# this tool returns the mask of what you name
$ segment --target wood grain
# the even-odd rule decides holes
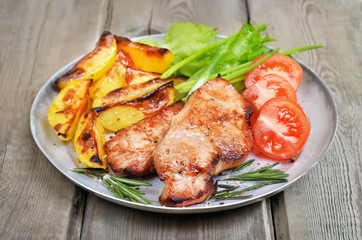
[[[361,226],[362,219],[361,162],[362,114],[361,37],[362,2],[358,0],[305,0],[287,1],[279,0],[229,1],[213,0],[137,0],[133,1],[97,0],[73,0],[65,1],[35,0],[2,0],[0,6],[0,131],[0,239],[224,239],[360,239],[362,235]],[[250,18],[257,24],[266,22],[269,26],[268,33],[280,40],[272,45],[285,49],[312,44],[324,44],[325,48],[299,54],[295,56],[311,67],[327,83],[337,104],[339,126],[334,142],[317,166],[290,188],[270,199],[245,207],[219,213],[192,215],[172,215],[151,213],[127,208],[101,199],[78,188],[53,167],[37,147],[31,135],[29,123],[29,113],[33,100],[40,88],[50,76],[65,64],[91,50],[104,30],[109,30],[118,35],[129,37],[165,32],[173,22],[188,21],[203,23],[219,29],[220,34],[230,34],[237,31],[243,22]]]
[[[89,19],[88,14],[98,16],[100,7],[98,1],[68,2],[64,4],[59,1],[1,1],[0,12],[1,29],[3,33],[0,37],[2,44],[0,54],[1,70],[0,74],[1,84],[0,92],[1,100],[0,150],[1,154],[0,219],[0,239],[79,239],[83,214],[85,194],[76,187],[51,165],[37,147],[30,133],[29,118],[29,111],[34,98],[39,89],[55,71],[66,63],[82,54],[95,44],[99,30],[98,20]],[[87,4],[87,13],[81,10]]]
[[[182,215],[160,214],[130,209],[98,198],[89,194],[82,233],[82,239],[151,239],[245,239],[271,239],[272,229],[270,229],[269,216],[265,215],[268,211],[268,205],[266,201],[254,204],[247,207],[217,213]]]
[[[152,9],[151,28],[151,33],[162,33],[166,32],[173,22],[187,22],[191,21],[200,24],[204,24],[218,29],[220,34],[228,35],[234,33],[239,30],[243,22],[247,21],[247,14],[245,2],[237,0],[219,1],[197,0],[188,1],[182,0],[173,0],[171,1],[163,0],[154,1]]]
[[[362,131],[361,126],[362,116],[361,112],[362,94],[361,75],[358,69],[361,67],[361,57],[362,51],[360,47],[361,38],[360,29],[362,5],[360,1],[350,1],[346,2],[336,1],[290,1],[249,1],[251,19],[258,23],[267,22],[269,26],[268,32],[274,37],[280,40],[279,46],[287,48],[313,44],[325,44],[323,49],[307,52],[296,56],[318,73],[328,85],[337,104],[339,124],[337,134],[330,149],[313,170],[281,195],[273,199],[273,213],[276,219],[275,226],[277,239],[291,238],[300,239],[360,239],[361,235],[361,139]],[[283,218],[287,217],[288,228],[285,227],[286,222]],[[272,7],[274,11],[262,11]]]

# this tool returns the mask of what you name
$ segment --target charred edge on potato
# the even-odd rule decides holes
[[[103,164],[102,159],[101,161],[98,155],[99,154],[94,154],[90,159],[90,161],[99,165],[102,166]]]
[[[55,86],[56,84],[59,88],[59,84],[62,82],[69,82],[74,79],[79,79],[83,77],[85,73],[85,70],[81,68],[77,67],[73,69],[66,73],[62,76],[55,80]]]
[[[132,44],[136,47],[142,47],[147,48],[146,55],[151,56],[162,56],[166,53],[170,51],[169,50],[165,48],[156,47],[140,43],[131,41],[131,40],[127,38],[114,35],[117,45],[117,49],[118,51],[121,50],[121,46],[125,45],[129,45]]]
[[[108,31],[104,31],[101,35],[99,40],[97,44],[96,45],[96,46],[100,46],[109,47],[112,45],[112,42],[107,40],[108,36],[112,35],[112,33]]]
[[[153,95],[157,94],[157,92],[165,88],[173,87],[173,81],[172,81],[168,83],[167,83],[144,95],[138,98],[132,100],[126,101],[121,102],[113,104],[108,106],[100,107],[93,108],[93,110],[97,112],[98,114],[106,110],[115,106],[122,105],[133,105],[136,103],[138,103],[152,97]]]
[[[107,103],[106,101],[119,98],[122,94],[118,93],[123,90],[121,89],[126,89],[124,88],[119,88],[110,92],[103,97],[103,102],[101,107],[99,108],[111,107],[121,103],[128,102],[134,100],[121,101],[119,102],[115,101]],[[139,89],[146,88],[153,85],[154,84],[156,84],[164,82],[164,85],[162,85],[147,93],[141,96],[142,97],[146,98],[151,95],[161,87],[169,83],[170,82],[167,81],[171,79],[163,79],[157,78],[150,81],[139,84],[139,88],[134,88],[134,91],[141,90]],[[134,86],[127,86],[126,88],[128,87],[134,87],[137,85],[132,85]],[[127,89],[125,94],[127,95],[127,90],[131,89]],[[100,111],[98,107],[94,107]]]

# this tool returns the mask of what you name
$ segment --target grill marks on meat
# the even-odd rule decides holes
[[[192,94],[179,114],[172,119],[170,127],[166,134],[157,147],[153,156],[154,163],[161,180],[165,182],[165,187],[159,199],[160,203],[169,206],[181,207],[205,201],[212,193],[214,189],[212,176],[219,174],[222,170],[233,168],[241,164],[252,150],[253,144],[252,134],[247,119],[251,109],[249,104],[232,86],[227,80],[217,78],[207,82]]]
[[[179,112],[184,105],[181,101],[169,107],[154,116],[142,120],[137,123],[132,125],[117,132],[115,136],[111,137],[109,141],[106,142],[105,146],[105,150],[108,157],[108,162],[111,169],[115,172],[121,173],[122,175],[143,176],[156,172],[152,161],[152,155],[158,144],[165,134],[169,127],[171,118]]]

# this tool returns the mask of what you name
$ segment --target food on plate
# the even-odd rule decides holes
[[[155,150],[153,157],[156,170],[161,180],[165,182],[165,186],[159,200],[162,205],[180,207],[202,202],[210,196],[214,189],[212,177],[224,170],[238,166],[243,162],[251,151],[253,146],[253,139],[250,127],[247,121],[250,111],[250,106],[228,81],[221,78],[216,78],[205,83],[190,96],[184,107],[176,116],[172,118],[170,128]]]
[[[170,51],[168,49],[145,45],[140,43],[134,42],[126,38],[115,36],[117,44],[117,49],[122,51],[126,54],[132,59],[134,64],[134,68],[145,71],[151,72],[162,73],[169,67],[172,62],[174,58],[174,54]]]
[[[90,95],[91,99],[101,98],[102,97],[113,90],[123,87],[127,85],[125,78],[127,66],[131,65],[133,61],[120,50],[117,54],[116,59],[112,67],[103,75],[96,81],[92,85],[90,89]]]
[[[310,126],[309,119],[302,107],[298,105],[296,92],[302,80],[303,72],[301,67],[296,61],[289,57],[282,54],[275,54],[259,66],[247,73],[245,80],[246,89],[241,94],[252,104],[254,111],[250,119],[250,123],[254,137],[255,145],[260,152],[269,157],[276,160],[287,160],[296,156],[301,150],[308,138],[310,130]],[[253,61],[253,64],[262,58],[262,56]]]
[[[266,102],[261,109],[258,117],[252,128],[253,132],[255,145],[259,150],[260,152],[273,159],[284,160],[289,159],[297,155],[307,141],[310,131],[310,123],[307,115],[301,106],[285,97],[277,97]]]
[[[90,80],[74,80],[61,90],[50,106],[47,115],[48,121],[52,127],[55,131],[59,139],[63,141],[68,141],[72,139],[74,135],[80,116],[87,110],[89,103],[89,89],[91,85],[92,81]]]
[[[174,88],[172,82],[170,82],[160,87],[150,94],[143,96],[133,100],[118,103],[110,107],[103,107],[97,108],[97,112],[99,112],[99,117],[104,127],[105,128],[111,131],[117,131],[121,129],[129,126],[143,119],[154,115],[161,111],[174,102]]]
[[[170,29],[163,42],[157,42],[149,38],[140,43],[105,32],[101,37],[95,49],[80,60],[72,69],[56,80],[55,84],[62,89],[50,107],[48,113],[48,120],[61,140],[69,141],[75,134],[74,145],[80,163],[89,168],[109,168],[119,174],[131,176],[146,176],[156,170],[165,186],[159,200],[162,205],[180,207],[202,202],[214,192],[213,177],[226,169],[234,168],[244,162],[254,146],[253,133],[255,137],[255,146],[263,153],[273,159],[284,160],[293,157],[298,154],[308,138],[310,126],[308,118],[303,110],[296,102],[296,91],[302,79],[302,68],[289,55],[302,51],[320,47],[320,45],[297,48],[278,54],[279,49],[272,50],[263,44],[274,39],[260,34],[267,28],[265,24],[258,25],[244,24],[238,32],[215,42],[216,29],[192,23],[175,23]],[[120,198],[127,196],[134,202],[133,195],[120,194],[112,182],[116,180],[106,174],[102,179],[115,195]],[[105,129],[117,133],[105,143]],[[150,204],[148,200],[137,197],[141,203]],[[144,194],[138,190],[126,188],[133,193]],[[244,89],[244,82],[247,89],[241,94]],[[184,104],[179,99],[187,103],[182,110]],[[253,107],[254,112],[249,119]],[[92,103],[92,109],[87,110]]]
[[[113,172],[121,173],[122,175],[141,176],[145,176],[155,172],[155,171],[152,159],[152,155],[158,144],[165,134],[169,127],[171,118],[179,112],[184,105],[183,102],[178,102],[170,106],[153,116],[142,120],[126,128],[117,131],[115,136],[111,136],[109,140],[105,144],[105,149],[108,159],[109,166]]]
[[[283,96],[288,97],[292,101],[297,102],[297,97],[296,92],[289,82],[284,79],[278,75],[271,74],[266,75],[254,84],[245,89],[242,93],[242,95],[253,107],[254,111],[260,111],[261,106],[267,101],[273,98]]]
[[[269,74],[275,74],[285,79],[292,85],[295,90],[297,90],[302,80],[303,71],[300,65],[294,60],[292,58],[282,54],[275,54],[275,55],[251,71],[246,75],[245,81],[245,85],[247,88],[252,85],[256,82],[264,77]],[[263,58],[266,55],[263,55],[253,61],[253,63]]]
[[[102,125],[95,110],[90,109],[83,114],[82,114],[77,127],[74,138],[74,146],[78,156],[81,163],[87,167],[94,168],[107,168],[107,164],[106,155],[104,149],[105,137],[105,133]]]
[[[129,85],[131,85],[143,83],[151,80],[156,78],[160,78],[161,74],[159,73],[149,72],[136,69],[129,67],[128,67],[126,71],[125,78],[126,83]]]
[[[72,69],[56,80],[56,85],[61,89],[65,87],[70,81],[75,80],[81,80],[92,79],[95,81],[108,71],[114,64],[117,52],[117,47],[115,39],[112,33],[106,31],[101,36],[95,49],[80,60]]]
[[[120,88],[113,91],[101,98],[95,99],[92,106],[93,108],[98,107],[108,107],[112,106],[116,104],[136,99],[146,95],[146,94],[150,95],[159,88],[164,85],[171,82],[174,79],[162,79],[159,78],[143,83],[133,85],[129,85],[123,88]]]

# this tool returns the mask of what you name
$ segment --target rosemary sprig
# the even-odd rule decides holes
[[[110,175],[108,171],[104,169],[86,168],[75,168],[70,171],[84,174],[93,176],[98,178],[104,182],[105,184],[117,198],[123,199],[127,198],[133,202],[144,204],[148,205],[153,203],[150,201],[145,199],[142,195],[146,193],[131,187],[134,186],[153,186],[150,183],[143,181],[136,180],[125,178],[118,177]]]
[[[254,159],[250,159],[252,160],[249,160],[243,163],[239,166],[231,170],[230,173],[233,172],[239,171],[243,169],[251,164],[256,160]]]
[[[226,180],[232,180],[253,181],[261,181],[274,180],[278,180],[282,182],[286,182],[289,175],[283,171],[278,169],[270,169],[272,168],[279,164],[280,163],[276,163],[274,164],[260,168],[260,169],[240,174],[231,176],[225,179]]]
[[[244,195],[244,193],[253,190],[258,189],[267,185],[275,184],[279,183],[286,182],[289,175],[283,171],[278,169],[271,169],[280,163],[275,163],[256,170],[243,173],[231,176],[221,180],[216,181],[215,186],[215,190],[210,199],[221,200],[246,199],[252,197],[252,195]],[[240,185],[228,185],[218,183],[221,181],[229,181],[227,180],[250,181],[264,181],[252,186],[247,187],[241,190],[235,191],[235,190],[240,188]],[[245,162],[239,166],[229,171],[228,173],[231,173],[242,170],[253,163],[256,159],[252,159]],[[219,191],[220,187],[224,189]]]
[[[213,198],[218,200],[223,199],[234,199],[235,196],[241,197],[243,196],[242,194],[248,191],[258,189],[264,186],[274,184],[282,182],[280,181],[267,181],[269,182],[265,182],[255,185],[245,188],[239,191],[231,192],[228,190],[221,191],[214,194]],[[237,185],[235,189],[239,187]],[[248,197],[251,196],[253,195],[248,195]]]

